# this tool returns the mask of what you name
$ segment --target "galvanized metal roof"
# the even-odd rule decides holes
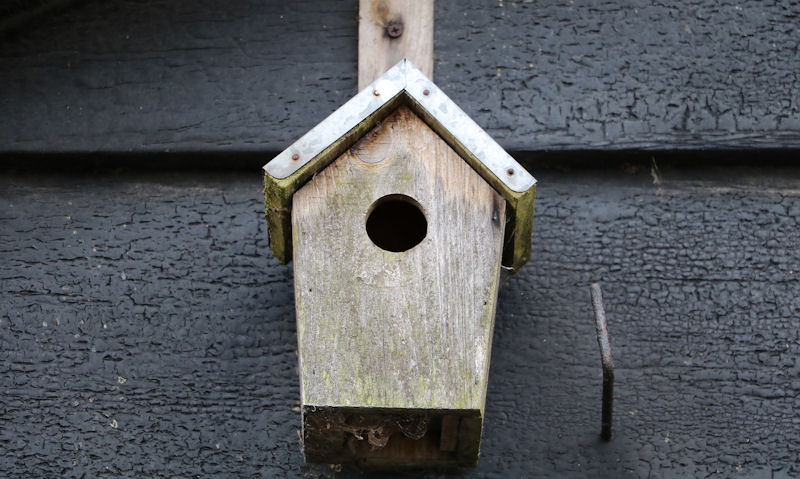
[[[480,163],[511,191],[524,192],[536,184],[536,179],[515,160],[429,79],[408,60],[402,60],[369,86],[363,90],[264,166],[264,170],[276,179],[285,179],[313,161],[319,161],[323,169],[331,159],[320,157],[334,144],[357,128],[362,131],[368,130],[383,117],[379,111],[395,104],[391,101],[401,95],[439,135],[461,152],[465,152]]]

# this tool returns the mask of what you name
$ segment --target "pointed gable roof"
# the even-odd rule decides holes
[[[536,180],[430,80],[408,60],[402,60],[265,165],[265,203],[271,249],[276,258],[285,263],[291,259],[291,198],[314,174],[326,167],[401,104],[406,104],[433,130],[438,134],[486,181],[506,199],[508,219],[502,264],[516,272],[530,257],[531,235]]]

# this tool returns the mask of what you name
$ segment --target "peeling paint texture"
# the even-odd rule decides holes
[[[480,461],[477,469],[458,472],[416,471],[400,477],[706,477],[798,477],[800,460],[800,338],[796,322],[800,314],[800,194],[797,169],[693,169],[683,173],[662,168],[654,185],[649,169],[561,172],[542,168],[532,260],[500,290]],[[303,465],[297,433],[300,423],[292,270],[269,256],[258,173],[156,173],[42,176],[5,173],[0,179],[0,444],[0,477],[364,477],[355,470]],[[615,437],[609,444],[599,440],[601,373],[587,284],[601,281],[616,362]]]
[[[800,148],[800,56],[798,50],[800,4],[791,1],[761,2],[690,0],[679,2],[627,1],[552,2],[468,0],[435,2],[435,83],[508,151],[610,149]],[[222,8],[215,0],[157,0],[146,3],[112,0],[101,2],[80,2],[0,41],[0,152],[256,151],[279,152],[357,93],[357,2],[308,0],[252,2],[231,0]]]

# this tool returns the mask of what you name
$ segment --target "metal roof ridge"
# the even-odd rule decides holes
[[[479,162],[506,187],[515,192],[523,192],[536,184],[536,180],[439,88],[408,60],[403,59],[305,134],[263,167],[266,172],[277,179],[287,178],[311,162],[319,159],[325,167],[330,162],[320,157],[331,145],[335,144],[354,130],[368,131],[375,124],[366,122],[376,122],[382,118],[379,112],[399,95],[406,95],[411,101],[413,108],[431,128],[462,154],[466,153],[475,161]],[[483,176],[482,168],[476,168]]]

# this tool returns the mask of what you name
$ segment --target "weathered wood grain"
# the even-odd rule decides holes
[[[595,171],[536,170],[539,183],[533,260],[499,292],[480,464],[472,471],[414,471],[393,477],[505,479],[511,477],[798,477],[799,346],[797,319],[800,314],[800,251],[797,247],[800,212],[799,169],[720,168],[673,171],[660,164],[659,183],[654,185],[650,167]],[[279,265],[268,253],[259,173],[255,172],[122,173],[0,176],[0,477],[31,477],[365,477],[359,472],[304,465],[297,435],[300,422],[292,268]],[[609,443],[600,442],[597,429],[601,375],[587,285],[596,279],[602,283],[617,368],[615,438]]]
[[[375,465],[474,464],[478,455],[505,225],[505,200],[409,108],[402,106],[294,194],[292,213],[295,286],[305,449],[309,461],[334,463],[357,461]],[[398,195],[414,200],[428,222],[423,240],[407,251],[393,252],[374,243],[365,227],[375,205]],[[458,434],[456,451],[441,450],[439,434],[425,434],[427,427],[438,432],[443,416],[454,415],[463,423],[476,423]],[[412,417],[419,434],[398,430],[396,415]],[[392,235],[399,236],[412,225],[392,224]],[[397,448],[407,438],[425,443],[413,443]],[[344,445],[350,440],[357,441],[350,449]],[[386,421],[386,410],[394,416]],[[380,438],[368,437],[378,431]]]
[[[800,57],[797,53],[797,22],[800,6],[794,1],[752,2],[705,0],[670,2],[593,0],[585,3],[468,0],[435,2],[435,82],[507,150],[518,151],[800,148]],[[0,151],[100,152],[156,151],[279,152],[357,92],[358,2],[309,0],[252,2],[232,0],[223,5],[211,0],[159,0],[146,3],[113,0],[81,3],[55,16],[48,17],[0,44]]]
[[[434,53],[434,0],[359,0],[358,49],[358,91],[362,90],[402,59],[407,58],[429,78],[433,79]]]

